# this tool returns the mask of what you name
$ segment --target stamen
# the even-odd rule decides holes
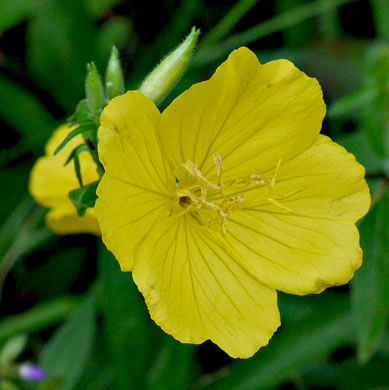
[[[198,169],[197,164],[193,163],[192,161],[188,160],[187,162],[183,164],[184,168],[191,174],[197,178],[203,183],[208,185],[210,187],[219,190],[217,189],[221,189],[220,187],[207,180],[202,174],[200,170]]]
[[[283,205],[279,202],[273,198],[268,196],[267,201],[279,207],[284,210],[294,214],[299,214],[294,210],[289,208]]]
[[[221,189],[222,188],[224,187],[222,179],[222,173],[224,168],[224,164],[223,163],[222,158],[218,153],[214,153],[214,161],[216,166],[218,178],[218,185]]]
[[[222,191],[225,187],[222,178],[224,167],[222,158],[218,153],[214,153],[213,157],[216,168],[218,180],[217,185],[208,180],[202,173],[194,162],[189,160],[183,164],[184,168],[193,176],[197,179],[198,183],[184,189],[177,188],[176,193],[181,210],[173,215],[180,216],[191,211],[191,215],[203,225],[209,228],[220,223],[221,232],[224,236],[227,232],[227,224],[229,215],[235,210],[239,209],[244,200],[243,194],[232,196],[224,196]],[[265,199],[270,203],[290,213],[298,214],[295,210],[289,208],[283,205],[280,201],[288,198],[302,190],[293,191],[283,195],[276,195],[273,193],[276,183],[277,177],[283,159],[279,159],[274,170],[272,177],[263,175],[259,173],[253,174],[248,177],[236,180],[229,184],[229,186],[240,185],[246,186],[253,185],[265,186],[266,192]],[[217,213],[216,215],[207,222],[201,219],[195,210],[199,210],[204,207]],[[218,194],[216,203],[211,202],[207,199],[210,188],[214,189]]]
[[[255,184],[265,184],[264,180],[262,178],[259,174],[254,174],[246,178],[235,180],[236,181],[232,184],[244,185]]]
[[[282,161],[281,157],[278,161],[270,184],[272,188],[274,187],[276,178],[277,175]]]
[[[265,184],[267,188],[267,195],[266,199],[267,201],[284,210],[294,214],[299,214],[294,210],[289,208],[281,204],[278,200],[282,200],[287,198],[299,191],[294,191],[285,195],[274,195],[273,192],[274,187],[276,182],[276,178],[279,171],[281,165],[282,159],[280,158],[277,163],[276,166],[273,176],[271,179],[267,177],[265,179]]]

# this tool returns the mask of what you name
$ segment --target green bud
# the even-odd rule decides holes
[[[188,36],[176,49],[164,58],[161,62],[146,78],[141,85],[140,89],[144,95],[152,100],[156,103],[159,103],[175,85],[185,71],[187,67],[200,32],[200,30],[193,27],[190,34]]]
[[[120,95],[124,93],[124,79],[122,70],[119,58],[119,53],[116,47],[112,46],[111,55],[108,64],[106,74],[106,93],[109,100],[116,96]]]
[[[100,76],[96,67],[93,62],[87,65],[86,91],[87,103],[90,109],[93,113],[101,111],[105,104],[105,98],[103,85]]]

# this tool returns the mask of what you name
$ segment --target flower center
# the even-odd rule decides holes
[[[185,196],[180,196],[179,201],[179,205],[184,208],[186,208],[190,206],[192,202],[191,198],[189,196],[183,195]]]
[[[217,184],[210,181],[203,175],[196,164],[189,160],[183,164],[184,168],[196,179],[197,184],[186,188],[176,188],[176,196],[179,206],[174,215],[179,216],[190,213],[201,223],[209,227],[216,225],[220,225],[222,233],[226,235],[227,227],[227,218],[233,211],[243,207],[244,199],[244,193],[250,186],[255,185],[266,188],[265,200],[290,213],[297,213],[279,202],[293,195],[299,191],[294,191],[285,195],[280,196],[273,193],[276,179],[282,160],[278,160],[273,176],[270,177],[258,174],[254,174],[248,177],[236,180],[225,185],[222,178],[224,166],[221,156],[215,152],[214,158],[217,174]],[[223,191],[227,188],[238,188],[243,191],[237,195],[235,191],[233,195],[225,195]],[[200,213],[197,212],[201,209],[211,211],[207,213],[208,218],[202,219]],[[209,198],[214,199],[212,202]]]

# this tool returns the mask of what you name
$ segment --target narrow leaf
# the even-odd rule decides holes
[[[164,341],[160,349],[156,355],[155,353],[155,359],[150,371],[148,385],[148,389],[153,390],[162,390],[166,389],[173,390],[180,390],[186,387],[188,383],[194,358],[196,347],[192,345],[181,344],[168,335],[164,335]]]
[[[335,349],[340,346],[348,343],[354,339],[352,317],[348,309],[348,301],[346,297],[339,297],[336,301],[332,300],[326,304],[322,304],[319,311],[314,313],[310,318],[306,318],[286,328],[281,328],[280,332],[273,337],[268,346],[262,349],[251,359],[244,361],[235,361],[229,367],[225,377],[205,387],[205,389],[224,389],[235,390],[270,389],[288,381],[290,377],[298,371],[304,370],[311,364],[326,357]]]
[[[358,110],[365,105],[371,103],[378,95],[378,90],[371,88],[364,88],[337,99],[336,101],[332,103],[328,110],[328,117],[337,117]]]
[[[227,39],[212,47],[199,50],[193,61],[195,65],[203,65],[214,61],[242,45],[246,45],[271,34],[293,26],[305,20],[337,7],[341,5],[353,1],[351,0],[328,0],[324,2],[321,0],[317,0],[312,2],[304,4],[274,17],[247,30],[231,36]]]
[[[5,344],[1,350],[0,355],[0,367],[5,367],[9,365],[15,361],[18,356],[22,353],[26,346],[27,342],[27,337],[23,333],[12,338]]]
[[[73,110],[75,102],[83,95],[83,87],[85,75],[85,65],[91,58],[94,25],[90,16],[86,10],[84,1],[74,0],[58,0],[54,1],[42,1],[42,6],[34,14],[27,28],[27,62],[32,76],[36,84],[53,96],[67,111]]]
[[[124,390],[135,388],[144,389],[146,376],[157,347],[159,343],[158,338],[160,334],[159,329],[155,329],[149,318],[144,302],[132,279],[131,274],[120,271],[119,265],[114,257],[102,244],[99,253],[99,273],[103,289],[103,321],[104,339],[109,356],[109,360],[112,364],[115,372],[115,389]]]
[[[388,41],[389,39],[389,22],[388,24],[389,16],[389,3],[385,0],[372,0],[369,2],[372,9],[372,15],[374,18],[376,30],[381,39]]]
[[[46,328],[55,324],[74,311],[78,305],[78,299],[73,297],[54,298],[52,301],[39,304],[33,308],[21,314],[6,318],[0,321],[0,342],[3,342],[13,336],[23,333],[31,333]]]
[[[388,257],[389,249],[389,226],[387,222],[389,219],[389,192],[388,189],[379,202],[369,213],[365,218],[360,225],[361,244],[364,254],[364,263],[360,270],[358,270],[352,284],[352,302],[353,314],[356,321],[358,333],[358,357],[361,362],[365,362],[369,360],[378,346],[384,334],[389,317],[389,261]]]
[[[39,98],[16,83],[10,80],[5,78],[0,75],[0,90],[7,93],[0,93],[0,116],[10,125],[18,130],[22,136],[21,142],[30,150],[37,148],[41,148],[49,137],[56,124],[54,119],[40,101]]]
[[[2,0],[0,3],[0,35],[5,31],[10,28],[20,23],[25,19],[29,17],[45,0],[31,0],[27,1],[23,0]]]
[[[41,363],[42,367],[48,374],[52,378],[57,378],[61,380],[58,390],[71,390],[77,383],[89,358],[92,346],[95,329],[95,312],[96,292],[95,288],[87,297],[77,311],[72,314],[68,319],[56,332],[50,340],[44,351]]]
[[[236,3],[220,21],[205,35],[201,42],[201,47],[207,47],[211,46],[215,44],[223,38],[230,33],[235,26],[240,20],[251,8],[255,6],[258,0],[241,0],[236,2]]]

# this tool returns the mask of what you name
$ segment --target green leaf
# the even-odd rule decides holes
[[[326,303],[322,303],[319,309],[312,316],[305,318],[286,327],[282,327],[270,341],[269,345],[260,350],[255,356],[248,360],[240,361],[234,361],[228,368],[224,377],[204,388],[208,390],[221,389],[237,390],[270,389],[288,381],[297,371],[302,371],[314,362],[326,357],[339,346],[346,344],[354,339],[352,317],[348,309],[348,302],[347,297],[339,296],[337,300],[330,300]]]
[[[26,195],[21,201],[13,210],[10,216],[4,222],[1,227],[0,232],[0,259],[6,254],[13,241],[15,240],[15,237],[20,229],[20,227],[23,223],[31,214],[33,210],[34,206],[34,202],[30,195]]]
[[[283,30],[282,37],[285,47],[296,47],[300,48],[305,45],[307,41],[307,37],[311,35],[313,31],[313,26],[310,20],[306,20]],[[277,14],[285,14],[287,15],[289,11],[292,11],[297,8],[303,6],[306,0],[275,0],[275,9]],[[324,11],[321,16],[325,14]],[[318,26],[315,26],[316,29]]]
[[[240,0],[229,10],[227,14],[223,16],[221,20],[210,30],[206,34],[203,38],[201,42],[201,47],[209,47],[215,44],[231,32],[235,26],[248,11],[255,6],[258,0]]]
[[[55,235],[45,226],[41,227],[42,225],[45,210],[39,207],[34,209],[30,208],[23,201],[20,208],[16,209],[1,229],[2,235],[0,240],[0,244],[4,244],[3,248],[0,245],[0,292],[5,279],[8,273],[17,261],[33,249],[52,238]]]
[[[84,96],[85,64],[91,60],[93,36],[93,28],[92,19],[84,7],[84,2],[77,0],[58,0],[54,1],[45,1],[35,14],[28,26],[27,35],[27,57],[29,69],[34,80],[41,88],[47,91],[70,113],[80,96]]]
[[[348,113],[359,110],[362,107],[367,104],[370,104],[378,95],[378,90],[369,86],[364,88],[337,99],[336,101],[331,104],[328,110],[328,116],[332,118],[335,117],[341,116]]]
[[[373,148],[379,157],[384,158],[389,156],[389,91],[388,87],[389,83],[389,76],[388,72],[389,64],[389,46],[385,44],[374,46],[368,50],[366,55],[367,59],[367,76],[365,82],[368,88],[374,88],[377,92],[376,96],[372,99],[370,103],[363,106],[361,110],[361,115],[363,127]]]
[[[18,356],[22,353],[26,346],[27,338],[25,334],[20,334],[10,339],[3,347],[0,352],[0,367],[6,367],[15,361]]]
[[[389,16],[389,5],[387,0],[371,0],[369,3],[372,8],[372,14],[374,18],[376,30],[382,39],[388,41],[389,39],[389,22],[388,24]]]
[[[51,134],[53,129],[56,127],[56,122],[40,101],[39,98],[16,83],[10,80],[5,78],[0,75],[0,90],[7,93],[0,93],[0,116],[11,126],[18,130],[22,136],[21,142],[31,150],[42,147]]]
[[[73,389],[81,377],[83,370],[89,359],[96,327],[95,322],[95,309],[97,290],[93,289],[89,294],[77,311],[72,314],[67,320],[55,333],[49,341],[45,348],[41,362],[41,366],[51,378],[57,378],[61,380],[58,390],[68,390]]]
[[[360,129],[350,134],[346,134],[341,137],[336,139],[337,142],[346,148],[346,150],[354,154],[358,162],[363,165],[368,173],[376,174],[384,172],[384,162],[376,153],[369,141],[368,136],[364,130]]]
[[[193,365],[194,359],[194,354],[197,346],[181,344],[170,336],[164,334],[164,341],[155,359],[148,377],[148,384],[147,388],[151,390],[163,390],[167,389],[172,390],[179,390],[183,389],[187,386]]]
[[[108,19],[101,27],[97,33],[94,49],[94,58],[100,69],[106,67],[108,57],[109,57],[112,46],[115,46],[119,49],[129,46],[129,43],[134,34],[133,30],[133,26],[130,21],[124,17],[116,16],[116,17]]]
[[[388,374],[387,369],[389,365],[389,358],[375,358],[366,364],[362,365],[353,357],[341,362],[321,362],[307,370],[303,378],[305,383],[309,389],[326,388],[341,390],[370,390],[374,389],[379,390],[384,390],[388,383]]]
[[[342,37],[343,35],[342,27],[340,21],[338,9],[332,9],[323,13],[320,18],[320,30],[323,41],[335,41],[338,37]],[[324,2],[328,0],[322,0]],[[304,41],[306,41],[306,37]]]
[[[31,0],[27,1],[23,0],[2,0],[0,3],[0,35],[5,31],[10,28],[20,23],[25,19],[29,17],[45,0]]]
[[[74,284],[80,276],[88,256],[87,254],[88,244],[83,242],[79,245],[71,240],[72,244],[54,251],[50,251],[50,255],[43,263],[33,267],[28,273],[21,274],[18,279],[20,284],[35,297],[40,300],[46,299],[66,293],[71,290]],[[61,264],[61,272],[58,272],[58,265]]]
[[[83,216],[88,208],[93,208],[95,204],[97,197],[96,192],[99,181],[97,181],[90,184],[81,187],[81,188],[74,190],[69,193],[69,197],[73,204],[77,209],[79,216]]]
[[[0,383],[0,390],[20,390],[20,388],[13,384],[13,383],[6,380],[2,380]]]
[[[121,3],[124,0],[85,0],[85,4],[90,14],[97,18],[98,18],[102,17],[104,13],[105,13],[111,9],[115,6]]]
[[[285,29],[317,15],[324,13],[341,5],[353,1],[351,0],[328,0],[324,2],[321,0],[316,0],[294,8],[261,23],[245,31],[232,35],[227,39],[212,47],[199,50],[193,61],[195,65],[203,65],[214,61],[242,45],[246,45],[271,34]]]
[[[38,304],[31,309],[21,314],[6,318],[0,321],[0,343],[16,335],[23,333],[31,333],[46,328],[55,324],[74,311],[78,306],[79,299],[72,297],[63,297],[54,299],[48,302]]]
[[[99,252],[99,275],[102,282],[103,312],[103,321],[104,337],[111,364],[112,363],[115,374],[115,390],[125,390],[134,388],[145,389],[144,385],[146,374],[155,355],[155,351],[158,341],[154,332],[156,329],[159,336],[159,331],[150,320],[145,304],[132,279],[131,274],[121,272],[117,261],[107,249],[101,245]]]
[[[388,322],[389,316],[389,260],[388,256],[389,250],[389,192],[387,189],[384,195],[379,202],[369,213],[364,219],[359,227],[361,238],[361,244],[364,254],[364,260],[363,265],[354,278],[352,284],[352,302],[353,314],[356,321],[358,333],[358,357],[361,362],[366,362],[372,357],[382,338]]]
[[[91,353],[92,358],[88,363],[79,382],[74,389],[77,390],[107,390],[111,389],[120,390],[115,387],[113,387],[115,378],[117,378],[117,367],[113,368],[109,359],[107,356],[107,351],[104,344],[104,337],[97,337]]]
[[[197,17],[201,17],[201,13],[204,8],[204,0],[182,0],[176,8],[172,11],[171,16],[167,25],[154,41],[153,46],[142,51],[142,52],[135,62],[135,67],[131,73],[131,78],[127,84],[128,89],[137,89],[140,83],[149,72],[158,65],[159,61],[167,55],[183,38],[194,24]]]

